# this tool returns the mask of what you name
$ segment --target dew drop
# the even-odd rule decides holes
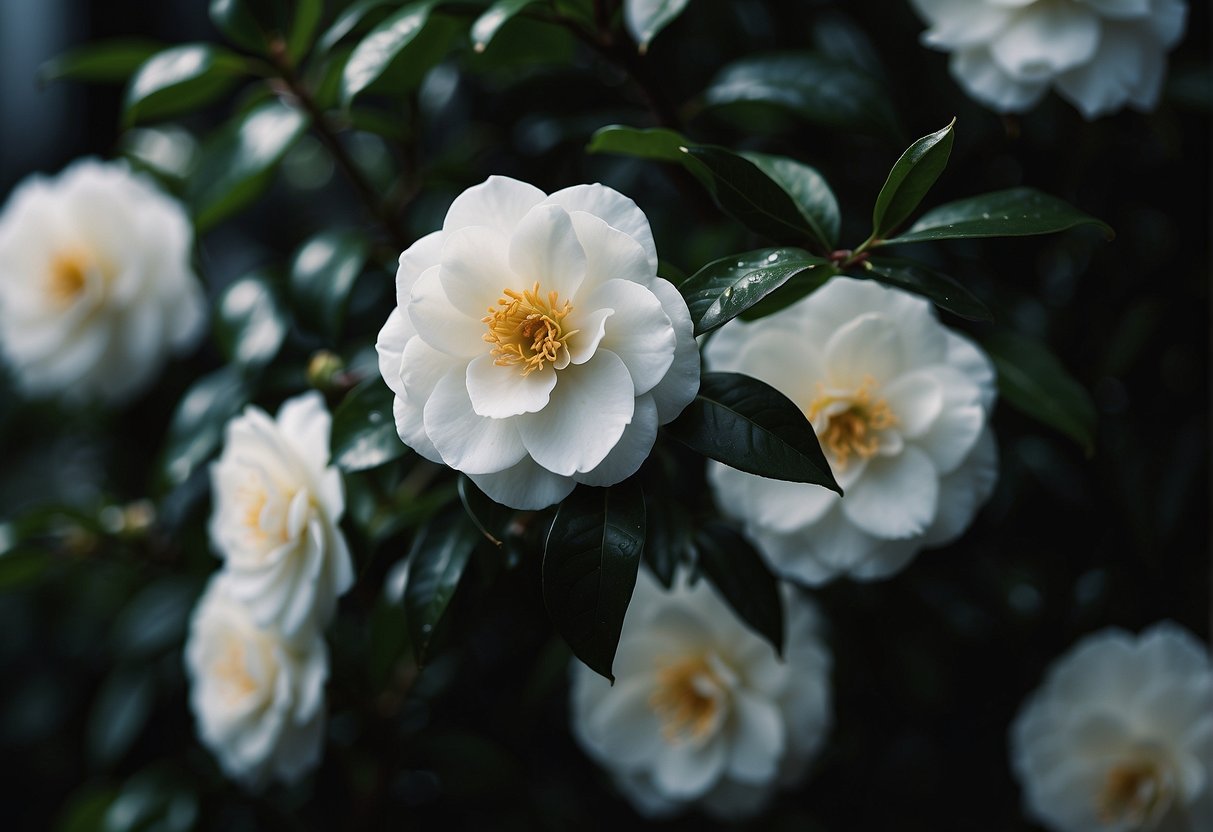
[[[773,263],[778,261],[779,257],[779,253],[772,253],[766,258],[768,262]]]

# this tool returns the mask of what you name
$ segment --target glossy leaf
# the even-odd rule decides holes
[[[1094,225],[1110,240],[1115,234],[1106,223],[1080,211],[1064,201],[1027,187],[1019,187],[960,200],[934,208],[918,219],[907,232],[882,243],[889,244],[968,238],[1025,236],[1059,232],[1083,225]]]
[[[291,58],[297,62],[307,55],[313,45],[313,41],[324,14],[324,0],[297,0],[294,4],[294,15],[290,25],[287,40],[287,51]]]
[[[732,528],[722,523],[712,521],[701,528],[695,539],[699,568],[720,594],[747,625],[770,643],[778,654],[782,655],[785,630],[783,608],[778,581],[759,553],[748,540]]]
[[[690,0],[630,0],[624,4],[624,19],[627,29],[637,42],[641,53],[646,52],[653,39],[680,15]]]
[[[1042,343],[1024,336],[1008,332],[1002,332],[984,340],[983,344],[994,363],[997,371],[999,392],[1005,401],[1028,416],[1058,430],[1078,443],[1089,456],[1094,452],[1097,421],[1097,411],[1087,390],[1074,379],[1057,359]]]
[[[460,475],[457,486],[460,500],[469,518],[485,538],[497,547],[502,548],[507,528],[514,514],[513,510],[494,501],[486,495],[465,475]]]
[[[416,55],[411,55],[409,46],[423,43],[421,38],[437,0],[421,0],[407,5],[390,15],[359,42],[344,67],[341,88],[343,102],[347,105],[359,94],[367,89],[397,64],[409,64],[418,80],[426,67],[421,66]]]
[[[150,40],[130,39],[116,39],[90,43],[62,54],[44,63],[38,70],[38,79],[42,83],[63,79],[97,82],[116,82],[125,81],[152,56],[164,49],[164,45]]]
[[[471,38],[475,52],[483,52],[502,26],[528,6],[535,4],[539,0],[497,0],[483,13],[474,22],[471,29]]]
[[[219,31],[232,42],[253,52],[263,53],[266,48],[268,31],[266,25],[272,23],[272,5],[266,0],[211,0],[208,11],[212,22]]]
[[[323,51],[328,51],[349,35],[365,19],[376,9],[390,5],[395,5],[393,0],[359,0],[348,7],[338,16],[321,37],[318,42],[318,47]]]
[[[782,393],[764,382],[743,374],[714,372],[702,375],[699,393],[682,414],[665,428],[670,435],[697,452],[737,469],[769,478],[820,485],[842,493],[831,472],[812,427],[802,411]]]
[[[228,360],[242,366],[259,367],[269,363],[277,354],[286,337],[289,326],[285,311],[275,292],[265,278],[255,273],[235,281],[226,288],[218,300],[214,326],[216,339]]]
[[[405,615],[408,631],[418,665],[426,662],[434,635],[449,606],[472,553],[481,538],[480,533],[464,514],[461,508],[457,506],[442,513],[421,530],[409,554],[408,577],[404,594]]]
[[[312,237],[297,252],[290,268],[290,287],[293,306],[300,323],[334,339],[340,334],[350,293],[367,260],[368,246],[363,236],[355,232],[330,230]]]
[[[653,495],[646,491],[646,532],[644,552],[644,559],[659,582],[669,590],[673,585],[678,565],[690,548],[693,530],[691,520],[683,506],[676,500],[669,500],[666,494]]]
[[[229,365],[199,379],[189,389],[181,399],[171,419],[161,465],[161,477],[169,486],[183,483],[201,464],[208,460],[221,444],[225,425],[250,398],[238,367]]]
[[[542,588],[545,605],[556,628],[579,659],[597,673],[613,681],[612,666],[625,614],[633,592],[645,541],[646,515],[642,489],[633,479],[607,489],[580,486],[560,504],[547,539],[542,567]]]
[[[124,117],[127,124],[179,115],[207,104],[230,90],[244,70],[244,61],[237,55],[211,44],[196,43],[177,46],[159,52],[143,63],[132,78],[127,88],[124,105]]]
[[[936,181],[946,166],[954,139],[955,118],[946,127],[914,142],[895,163],[878,195],[873,212],[873,238],[878,240],[885,237],[904,222],[917,207],[923,197]]]
[[[713,330],[749,309],[792,279],[820,286],[837,271],[829,261],[798,248],[768,248],[722,258],[706,265],[679,286],[690,311],[696,337]]]
[[[684,158],[680,148],[688,144],[687,140],[677,132],[663,128],[640,129],[619,125],[610,125],[599,129],[593,135],[587,147],[588,153],[611,153],[649,159],[682,163]]]
[[[879,257],[873,258],[847,273],[857,277],[871,279],[889,286],[918,294],[930,300],[938,306],[964,318],[977,321],[993,321],[993,315],[981,300],[956,280],[921,263],[900,258]]]
[[[350,391],[334,412],[331,437],[332,459],[337,466],[347,472],[373,468],[403,456],[408,450],[397,434],[393,413],[394,395],[379,376],[366,380]]]
[[[742,156],[754,164],[788,194],[812,230],[814,240],[824,252],[831,251],[837,246],[840,228],[840,212],[836,197],[822,175],[813,167],[789,158],[762,153],[744,152]]]
[[[151,666],[141,665],[136,667],[115,670],[97,690],[90,714],[86,738],[89,757],[95,762],[107,764],[117,761],[129,748],[142,731],[151,712],[155,694],[154,677]]]

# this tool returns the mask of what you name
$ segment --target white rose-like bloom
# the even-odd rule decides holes
[[[705,580],[665,592],[642,571],[625,619],[614,664],[615,686],[578,661],[572,665],[572,731],[588,755],[611,772],[620,789],[643,815],[660,817],[694,806],[721,818],[742,818],[759,812],[776,789],[797,784],[821,746],[831,722],[830,654],[818,635],[817,615],[806,598],[785,591],[785,637],[784,658],[736,617]]]
[[[185,653],[186,669],[191,683],[190,700],[202,742],[215,754],[225,774],[256,790],[272,779],[293,782],[318,763],[322,750],[324,718],[324,687],[328,674],[328,650],[318,630],[301,639],[287,639],[275,628],[262,628],[253,620],[247,607],[231,594],[231,575],[221,572],[214,576],[193,612]]]
[[[329,465],[330,418],[320,392],[312,391],[284,402],[275,420],[254,405],[227,424],[224,451],[210,469],[215,506],[209,525],[210,537],[231,577],[231,594],[247,605],[260,626],[277,626],[288,638],[328,624],[337,600],[353,583],[353,568],[347,544],[337,524],[344,510],[344,490],[338,469]]]
[[[1089,120],[1116,111],[1127,103],[1141,110],[1151,110],[1157,102],[1166,71],[1166,53],[1178,42],[1184,32],[1187,9],[1184,0],[910,0],[930,27],[922,36],[926,45],[951,52],[950,72],[972,97],[998,112],[1022,112],[1033,108],[1052,86]]]
[[[1114,628],[1088,636],[1052,665],[1043,684],[1026,701],[1010,729],[1010,762],[1022,787],[1025,812],[1055,832],[1197,832],[1213,829],[1213,668],[1207,648],[1181,627],[1165,621],[1136,636]]]
[[[810,420],[845,497],[818,486],[759,477],[711,462],[708,474],[721,509],[745,522],[746,530],[778,571],[793,579],[815,585],[840,575],[866,580],[883,578],[901,569],[922,547],[946,544],[960,535],[992,491],[997,477],[997,449],[987,423],[995,394],[993,365],[973,343],[940,325],[930,304],[919,297],[868,281],[837,277],[803,300],[752,324],[737,319],[724,326],[706,345],[703,359],[711,370],[746,373],[770,384],[798,405]]]
[[[454,199],[441,229],[418,240],[401,255],[397,279],[397,302],[376,343],[382,375],[395,394],[395,417],[400,438],[422,456],[464,472],[492,499],[518,509],[539,509],[560,501],[579,483],[606,487],[627,478],[640,467],[653,446],[658,426],[674,418],[696,394],[699,381],[699,357],[686,304],[672,284],[656,276],[657,256],[647,217],[630,199],[603,185],[578,185],[547,195],[529,184],[495,175]]]
[[[192,344],[201,333],[205,307],[203,291],[190,265],[193,230],[181,206],[154,186],[151,180],[118,163],[106,164],[88,158],[72,165],[56,178],[33,175],[16,188],[0,217],[0,346],[22,389],[33,395],[58,394],[70,399],[92,399],[112,403],[127,399],[146,386],[161,367],[169,350],[180,350]]]

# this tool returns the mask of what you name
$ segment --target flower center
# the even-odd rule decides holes
[[[212,672],[222,685],[227,698],[232,701],[240,700],[256,692],[257,686],[247,667],[245,646],[238,637],[232,636],[227,639],[222,652],[212,666]]]
[[[550,291],[545,298],[540,292],[540,285],[537,280],[530,290],[521,292],[508,288],[503,290],[504,295],[482,320],[489,328],[483,339],[493,345],[490,354],[494,356],[498,366],[520,365],[524,376],[542,369],[547,362],[562,367],[567,363],[567,341],[577,330],[565,331],[563,321],[573,308],[567,299],[561,306],[557,291]]]
[[[873,400],[871,392],[876,383],[868,376],[854,393],[827,392],[822,384],[817,384],[817,396],[809,405],[807,416],[817,432],[823,446],[833,459],[839,469],[845,469],[852,456],[865,460],[875,455],[881,446],[878,432],[896,426],[897,419],[884,399]]]
[[[48,279],[47,290],[53,302],[60,306],[67,306],[84,290],[89,270],[95,266],[94,261],[84,249],[74,248],[57,253],[51,261]]]
[[[711,732],[716,725],[723,705],[724,693],[722,682],[706,656],[699,655],[668,662],[659,662],[657,673],[657,686],[650,696],[649,703],[662,722],[662,733],[667,742],[674,744],[690,739],[699,739]]]
[[[1171,787],[1157,763],[1139,760],[1119,763],[1108,770],[1102,790],[1097,797],[1097,815],[1104,824],[1128,823],[1134,826],[1140,825],[1165,811],[1171,800]]]

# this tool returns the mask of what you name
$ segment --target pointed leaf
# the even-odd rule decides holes
[[[666,494],[654,495],[646,492],[646,529],[644,558],[652,573],[666,589],[672,588],[678,565],[684,558],[691,546],[693,527],[687,512],[677,500],[670,500]]]
[[[924,296],[940,307],[969,320],[982,321],[993,321],[993,315],[983,302],[956,280],[915,261],[898,258],[881,257],[868,260],[859,267],[851,269],[848,273],[856,277],[871,279],[884,284]]]
[[[782,655],[785,629],[782,600],[777,579],[758,552],[740,533],[725,524],[712,521],[701,528],[694,541],[699,557],[698,564],[703,573],[743,621],[773,646],[777,654]]]
[[[351,5],[342,12],[319,39],[318,44],[319,49],[326,52],[330,50],[341,41],[375,10],[383,6],[394,5],[393,0],[360,0]]]
[[[797,248],[770,248],[729,256],[709,263],[681,284],[679,288],[687,303],[697,336],[713,330],[749,309],[793,278],[818,287],[837,271],[828,261]]]
[[[643,492],[634,478],[608,489],[580,486],[560,504],[547,539],[542,567],[543,600],[555,627],[579,659],[596,672],[613,681],[612,665],[626,612],[633,592],[645,541],[646,516]]]
[[[135,39],[116,39],[90,43],[57,56],[43,64],[38,71],[39,81],[43,83],[61,79],[101,82],[116,82],[125,81],[151,57],[164,49],[164,45],[154,41]]]
[[[475,52],[484,52],[501,27],[525,8],[539,1],[537,0],[497,0],[482,14],[475,21],[471,30],[471,38]]]
[[[905,221],[916,208],[925,194],[933,185],[947,164],[954,138],[955,118],[944,128],[917,140],[905,151],[892,168],[877,198],[873,213],[873,239],[882,239]]]
[[[487,540],[499,548],[503,546],[507,528],[514,515],[514,511],[494,501],[486,495],[465,475],[460,474],[457,487],[460,500],[469,518]]]
[[[754,152],[742,152],[742,156],[754,164],[781,187],[790,197],[813,231],[813,238],[824,251],[833,250],[837,245],[840,226],[840,210],[836,199],[828,184],[818,171],[810,166],[790,158]]]
[[[290,285],[292,304],[301,323],[335,340],[340,334],[350,293],[367,260],[368,246],[363,236],[355,231],[328,230],[312,237],[297,252],[290,268]]]
[[[297,62],[307,55],[311,48],[316,33],[324,14],[324,0],[296,0],[293,17],[289,29],[287,43],[287,50],[292,59]]]
[[[683,157],[680,149],[689,143],[684,137],[675,131],[663,128],[639,129],[621,125],[609,125],[596,130],[587,146],[588,153],[611,153],[649,159],[682,163]]]
[[[881,243],[892,244],[963,238],[1026,236],[1059,232],[1083,225],[1094,225],[1110,240],[1115,234],[1106,223],[1082,212],[1062,200],[1026,187],[1019,187],[960,200],[930,210],[914,223],[907,232]]]
[[[737,469],[769,478],[820,485],[842,493],[823,454],[815,432],[802,411],[782,393],[760,380],[742,374],[717,372],[703,374],[698,395],[679,417],[664,428],[669,434],[695,451]]]
[[[470,556],[481,538],[479,531],[470,523],[461,508],[457,506],[440,514],[419,533],[409,554],[408,576],[404,594],[405,616],[408,630],[418,664],[425,664],[437,627],[447,610],[462,577]]]
[[[421,53],[428,50],[429,42],[423,36],[437,0],[421,0],[407,5],[390,15],[358,43],[344,67],[341,86],[342,102],[347,104],[398,65],[418,81],[430,65]]]
[[[228,365],[215,372],[198,379],[182,397],[171,419],[160,469],[160,477],[166,485],[180,485],[217,450],[221,442],[225,425],[249,399],[249,393],[237,367]]]
[[[349,472],[373,468],[403,456],[408,450],[397,434],[393,413],[394,395],[378,376],[366,380],[349,392],[334,412],[331,434],[332,460],[340,469]]]
[[[216,99],[232,87],[244,71],[244,59],[213,44],[197,43],[177,46],[158,52],[141,65],[129,83],[124,100],[124,119],[127,126],[142,121],[179,115],[202,106]]]
[[[265,278],[258,274],[252,274],[235,281],[227,287],[219,298],[214,325],[216,340],[229,361],[242,366],[259,367],[268,363],[276,356],[284,341],[289,327],[285,311],[276,293]]]
[[[649,45],[659,32],[676,19],[686,7],[690,0],[628,0],[624,5],[624,19],[625,25],[631,35],[636,41],[642,54],[646,52]]]

